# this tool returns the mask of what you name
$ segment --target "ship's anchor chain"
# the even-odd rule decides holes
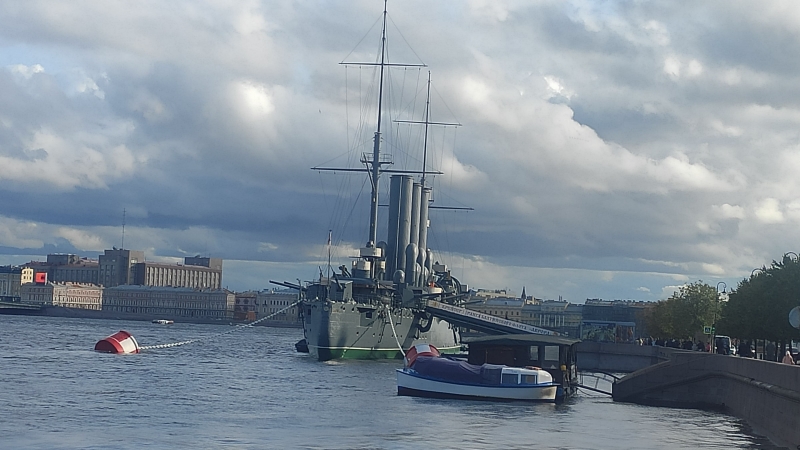
[[[405,353],[400,343],[394,326],[394,322],[392,316],[391,317],[390,307],[386,304],[385,307],[390,323],[393,335],[400,351],[403,355],[403,357],[405,357]]]
[[[271,318],[297,305],[303,301],[299,300],[290,305],[271,314],[248,324],[242,324],[224,332],[200,338],[185,341],[139,347],[140,350],[144,350],[159,349],[175,347],[223,336],[255,325],[263,321]]]

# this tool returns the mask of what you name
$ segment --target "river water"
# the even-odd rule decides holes
[[[250,327],[218,337],[228,326],[186,324],[162,325],[141,322],[0,315],[0,449],[171,449],[182,448],[237,449],[415,449],[419,448],[464,449],[774,449],[773,445],[735,417],[713,412],[650,407],[616,403],[601,394],[583,393],[562,405],[435,400],[396,396],[395,371],[401,361],[345,361],[321,363],[294,351],[293,344],[302,337],[302,330]],[[146,351],[137,355],[112,355],[93,352],[95,342],[122,329],[131,332],[143,346],[201,338],[205,340],[184,346]]]

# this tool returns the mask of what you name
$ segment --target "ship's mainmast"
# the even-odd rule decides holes
[[[384,73],[386,65],[385,59],[386,45],[387,0],[384,3],[383,22],[381,38],[380,73],[377,118],[377,129],[374,135],[373,155],[370,170],[371,168],[370,177],[372,186],[371,195],[371,202],[369,232],[367,247],[373,247],[377,241],[378,201],[378,193],[380,170],[380,151],[381,131],[382,115],[383,93]]]

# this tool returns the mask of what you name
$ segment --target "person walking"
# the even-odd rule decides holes
[[[791,357],[791,352],[788,350],[787,350],[785,355],[782,360],[782,363],[787,364],[794,365],[794,360],[792,356]]]

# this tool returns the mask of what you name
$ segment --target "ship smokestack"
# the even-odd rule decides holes
[[[397,258],[395,267],[398,269],[404,269],[406,260],[405,249],[410,242],[411,220],[412,195],[413,191],[413,180],[411,176],[405,175],[401,175],[400,202],[399,216],[397,232],[397,243],[396,250]],[[408,274],[406,274],[406,280],[408,281]]]
[[[420,216],[420,207],[422,187],[421,183],[413,183],[412,197],[411,216],[410,243],[417,245],[419,242]]]
[[[402,175],[392,175],[390,183],[390,199],[388,217],[388,227],[385,258],[386,266],[385,272],[388,279],[392,279],[395,272],[398,268],[396,264],[397,258],[398,240],[397,242],[400,206],[400,202],[402,179]]]
[[[413,243],[409,243],[407,246],[405,251],[406,255],[406,268],[405,275],[406,281],[408,285],[413,286],[417,285],[417,280],[418,266],[416,261],[417,257],[417,246]]]
[[[431,194],[431,188],[422,186],[420,196],[419,223],[419,235],[417,243],[419,249],[418,254],[417,261],[420,267],[427,267],[426,261],[428,257],[427,240],[427,235],[429,218],[429,206]]]

